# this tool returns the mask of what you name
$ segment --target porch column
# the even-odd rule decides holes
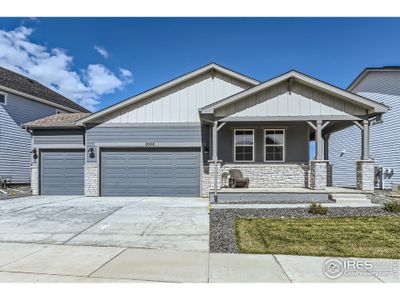
[[[363,120],[362,140],[362,153],[361,160],[368,160],[370,159],[369,154],[369,121],[367,120]]]
[[[358,124],[362,134],[362,140],[361,159],[356,162],[357,188],[364,191],[374,191],[374,160],[370,159],[369,146],[369,140],[370,128],[368,120],[362,120],[362,126]]]
[[[309,184],[311,189],[320,190],[324,190],[327,186],[328,161],[324,159],[324,152],[323,145],[324,147],[324,142],[322,138],[322,131],[329,123],[329,121],[324,124],[322,120],[317,120],[315,125],[310,121],[306,122],[315,130],[316,154],[316,159],[311,161],[310,162],[310,182]]]

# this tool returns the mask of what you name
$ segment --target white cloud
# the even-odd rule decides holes
[[[133,75],[131,71],[128,70],[123,68],[119,68],[120,73],[122,77],[127,78],[132,78]]]
[[[106,49],[103,47],[95,45],[94,48],[97,52],[105,58],[107,59],[109,55]]]
[[[119,76],[115,74],[105,66],[100,64],[91,64],[79,71],[73,69],[73,57],[68,54],[66,50],[58,48],[50,48],[42,44],[31,42],[30,37],[34,30],[25,26],[21,26],[10,31],[0,30],[0,65],[34,79],[51,88],[91,110],[95,110],[100,101],[101,96],[115,92],[131,81],[132,73],[128,70],[119,68]]]

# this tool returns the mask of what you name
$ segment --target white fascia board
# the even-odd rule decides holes
[[[0,90],[1,90],[20,96],[45,104],[50,106],[55,107],[62,109],[66,111],[73,112],[83,112],[81,111],[52,102],[35,96],[12,89],[4,86],[0,85]]]
[[[81,119],[76,122],[77,125],[81,126],[88,122],[88,121],[92,121],[100,117],[122,108],[133,104],[170,88],[185,81],[189,80],[195,77],[214,69],[223,74],[225,74],[237,79],[245,82],[252,85],[256,85],[259,84],[259,81],[240,74],[220,66],[216,64],[212,63],[194,71],[163,84],[159,86],[127,99],[91,115]]]

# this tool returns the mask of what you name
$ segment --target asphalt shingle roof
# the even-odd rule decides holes
[[[91,114],[89,113],[58,113],[60,114],[55,114],[44,118],[32,121],[25,124],[23,126],[27,128],[36,128],[57,127],[76,127],[75,122],[80,119],[89,115]]]
[[[89,111],[71,100],[67,98],[45,86],[34,80],[12,71],[2,67],[0,67],[0,86],[2,86],[27,94],[46,100],[50,102],[70,108],[83,112],[89,112]]]

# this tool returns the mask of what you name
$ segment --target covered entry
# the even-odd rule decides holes
[[[144,148],[116,149],[106,148],[101,150],[101,160],[100,164],[101,182],[100,181],[101,189],[100,194],[103,196],[199,196],[200,192],[200,148]]]
[[[84,150],[77,149],[75,150],[49,150],[40,150],[40,193],[43,195],[84,195],[84,167],[85,161]]]

